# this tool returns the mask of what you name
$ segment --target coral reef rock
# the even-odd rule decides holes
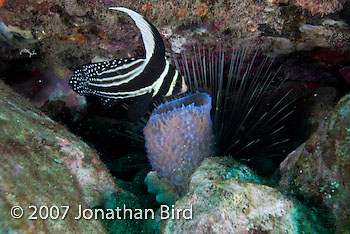
[[[166,40],[166,47],[179,51],[192,47],[198,41],[200,45],[208,47],[217,47],[219,37],[224,48],[240,47],[244,45],[257,46],[274,56],[291,53],[296,50],[307,50],[318,46],[349,50],[350,29],[348,24],[343,22],[348,18],[339,14],[324,15],[328,13],[341,10],[343,6],[344,0],[301,0],[291,1],[281,0],[253,1],[249,0],[227,1],[194,1],[192,5],[187,1],[172,1],[172,5],[165,1],[150,0],[126,1],[82,1],[72,0],[56,1],[52,0],[44,1],[39,0],[25,1],[13,0],[4,2],[0,12],[0,20],[4,21],[0,28],[0,44],[27,44],[20,41],[15,43],[10,40],[11,34],[7,28],[18,27],[21,32],[36,32],[33,36],[41,43],[30,44],[28,49],[36,51],[42,67],[51,68],[58,64],[66,65],[68,69],[72,71],[77,67],[100,58],[107,60],[132,56],[138,57],[143,54],[140,35],[128,18],[107,8],[113,6],[122,6],[135,10],[154,23]],[[6,54],[7,58],[19,59],[23,57],[16,48],[11,50],[1,50],[0,58]],[[313,16],[303,13],[303,9],[318,13]]]
[[[325,208],[329,213],[328,217],[335,220],[336,229],[338,233],[346,233],[350,232],[350,223],[349,219],[350,215],[350,150],[350,94],[340,100],[338,104],[324,119],[320,124],[316,132],[303,144],[290,154],[281,164],[279,169],[282,176],[280,183],[280,187],[287,189],[300,196]]]
[[[78,214],[79,205],[84,209],[100,205],[106,194],[113,192],[117,193],[123,191],[115,183],[112,177],[100,160],[97,154],[77,137],[68,132],[65,128],[53,121],[38,110],[33,105],[0,82],[0,126],[1,130],[0,139],[0,189],[1,193],[0,200],[0,233],[105,233],[103,225],[96,219],[75,219]],[[21,206],[24,213],[22,218],[15,219],[10,216],[10,211],[12,206]],[[58,219],[50,218],[44,219],[39,216],[47,216],[49,211],[54,211],[49,215],[58,215]],[[63,220],[63,215],[66,209],[61,206],[70,206]],[[30,219],[30,215],[37,218],[37,220]],[[15,214],[21,214],[18,209]],[[36,210],[29,206],[36,206]],[[48,207],[47,211],[44,206]]]
[[[22,46],[28,44],[36,42],[36,41],[30,31],[24,31],[16,27],[12,27],[8,28],[1,20],[0,23],[0,47],[9,48],[14,48],[18,46]]]
[[[285,196],[276,189],[256,182],[261,181],[249,168],[236,162],[231,158],[222,157],[206,158],[191,177],[189,187],[189,192],[183,197],[175,203],[175,210],[192,208],[192,218],[188,219],[188,212],[179,218],[170,218],[163,224],[162,229],[163,233],[304,233],[314,233],[319,231],[315,226],[317,223],[315,216],[307,214],[307,210],[301,206],[298,202],[292,200]]]
[[[334,11],[341,10],[345,1],[346,0],[316,0],[318,1],[310,0],[296,0],[297,4],[298,4],[303,8],[309,11],[314,14],[315,13],[319,13],[323,16],[325,14],[333,13]]]
[[[179,196],[175,187],[169,184],[164,178],[160,178],[157,173],[158,172],[152,171],[150,171],[147,175],[144,181],[148,188],[148,192],[156,195],[156,200],[157,202],[162,204],[166,204],[169,206],[173,205],[179,197]]]

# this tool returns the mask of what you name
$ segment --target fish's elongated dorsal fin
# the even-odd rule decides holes
[[[164,43],[160,34],[154,25],[153,25],[141,15],[134,11],[124,7],[108,7],[110,8],[108,9],[121,11],[129,15],[134,21],[137,27],[140,29],[142,37],[146,52],[146,60],[150,60],[153,55],[164,57],[165,55],[165,48]]]
[[[136,120],[142,117],[148,110],[153,100],[165,96],[169,96],[178,91],[178,86],[182,87],[183,85],[176,86],[177,83],[185,81],[180,74],[170,63],[166,58],[165,53],[165,46],[162,38],[155,26],[135,11],[122,7],[111,7],[108,9],[121,11],[129,15],[136,24],[141,33],[146,53],[145,57],[141,58],[134,58],[114,59],[110,61],[105,61],[86,64],[75,70],[73,75],[70,80],[70,85],[73,90],[84,96],[93,95],[99,97],[102,106],[106,108],[113,107],[119,100],[130,100],[131,102],[128,114],[131,120]]]

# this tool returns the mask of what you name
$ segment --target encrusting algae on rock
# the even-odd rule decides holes
[[[1,189],[0,204],[0,233],[37,233],[41,232],[66,233],[107,233],[101,222],[94,219],[88,220],[83,218],[78,220],[74,218],[78,216],[79,205],[85,210],[102,204],[106,194],[113,192],[117,194],[126,194],[116,183],[96,153],[77,137],[70,133],[62,126],[49,118],[30,103],[5,85],[0,81],[0,126],[1,130],[0,139],[0,185]],[[60,216],[56,219],[42,219],[38,216],[40,206],[52,207],[57,206]],[[11,218],[10,211],[12,206],[21,206],[24,212],[23,217],[19,219]],[[34,210],[28,206],[35,206],[39,209],[33,214],[38,220],[28,219]],[[62,218],[65,210],[64,206],[70,206],[66,216]]]
[[[231,158],[223,157],[212,157],[204,160],[201,165],[192,175],[189,182],[189,192],[175,203],[175,209],[182,209],[191,208],[193,212],[191,219],[182,218],[176,219],[169,219],[162,225],[161,233],[261,233],[327,233],[328,230],[323,229],[314,215],[298,202],[289,198],[274,188],[258,183],[261,179],[249,168],[235,161]],[[232,168],[235,168],[236,173],[232,173]]]
[[[348,94],[341,99],[338,104],[323,120],[320,124],[316,132],[304,143],[288,155],[286,159],[280,164],[279,171],[282,177],[279,183],[280,187],[284,190],[290,191],[291,193],[302,197],[311,204],[317,203],[318,206],[322,206],[326,214],[329,224],[335,223],[336,233],[350,233],[350,224],[349,220],[350,214],[350,151],[350,95]]]
[[[345,0],[300,0],[296,0],[297,4],[301,6],[303,8],[311,12],[312,14],[319,13],[323,16],[323,15],[332,13],[336,11],[338,11],[342,9],[345,2]]]

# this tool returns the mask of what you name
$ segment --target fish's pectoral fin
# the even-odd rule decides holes
[[[142,96],[136,98],[129,104],[128,111],[128,118],[132,121],[134,122],[138,120],[144,116],[147,112],[148,111],[153,100],[152,94],[150,93],[149,93]]]
[[[115,106],[118,102],[118,100],[116,99],[114,99],[101,97],[99,98],[99,102],[103,109],[109,109]]]

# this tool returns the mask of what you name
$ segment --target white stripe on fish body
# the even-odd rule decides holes
[[[136,90],[132,91],[116,92],[108,92],[96,90],[94,90],[94,94],[101,96],[110,98],[115,99],[119,99],[130,98],[142,95],[149,93],[153,91],[152,96],[153,97],[158,94],[159,91],[163,83],[165,78],[169,71],[170,64],[168,60],[166,60],[166,64],[164,69],[162,73],[152,85]]]
[[[179,73],[176,69],[175,71],[175,75],[174,75],[168,91],[165,95],[166,97],[171,96],[174,90],[174,88],[176,84]]]
[[[104,80],[108,81],[108,78],[101,78],[101,79],[95,76],[100,76],[106,73],[118,71],[129,68],[129,67],[141,62],[145,62],[145,59],[138,59],[132,58],[130,59],[121,59],[109,61],[101,63],[92,64],[84,65],[82,69],[85,75],[86,76],[90,78],[89,80],[91,80],[103,82]],[[113,80],[113,78],[110,79]]]
[[[144,59],[138,59],[136,60],[135,60],[129,63],[124,64],[115,68],[102,71],[99,73],[100,72],[95,73],[98,75],[96,76],[101,76],[101,75],[109,72],[113,72],[129,68],[129,67],[134,65],[135,64],[139,63],[140,61],[145,62],[147,61]],[[108,78],[104,78],[105,80],[110,79]]]
[[[166,64],[164,69],[162,73],[158,79],[153,83],[152,87],[154,91],[152,95],[153,98],[159,91],[164,81],[164,79],[168,73],[169,71],[170,64],[168,60],[165,57]]]
[[[101,87],[108,87],[119,86],[123,84],[125,84],[131,81],[138,76],[143,72],[147,64],[142,64],[142,66],[132,70],[130,72],[120,75],[102,78],[95,78],[91,80],[90,79],[88,83],[90,86]],[[107,83],[106,84],[107,81],[112,81]],[[112,73],[112,72],[113,71],[109,72]]]
[[[131,81],[141,74],[143,71],[144,70],[139,71],[139,69],[137,70],[133,70],[128,73],[121,75],[106,78],[98,79],[99,78],[89,81],[88,84],[89,86],[100,87],[108,87],[119,86],[123,84],[125,84]],[[106,81],[112,81],[107,83],[106,82]]]
[[[118,99],[122,99],[131,98],[139,96],[152,92],[152,84],[151,86],[147,86],[143,88],[132,91],[116,92],[109,92],[94,90],[94,94],[105,98]]]
[[[155,48],[155,39],[151,28],[149,24],[144,18],[144,17],[137,13],[136,12],[124,7],[111,7],[108,9],[115,10],[116,10],[124,12],[130,16],[134,21],[137,27],[140,29],[142,37],[146,52],[146,59],[150,59],[152,56],[154,52]]]
[[[137,59],[133,57],[132,58],[128,58],[116,59],[109,61],[98,62],[94,63],[86,64],[81,67],[84,69],[94,70],[97,68],[104,68],[108,67],[109,68],[114,67],[112,68],[119,67],[120,67],[124,65],[135,61]]]

